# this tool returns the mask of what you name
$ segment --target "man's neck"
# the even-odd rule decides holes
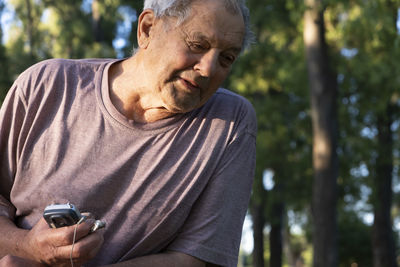
[[[146,81],[141,81],[145,76],[138,59],[138,55],[116,63],[111,66],[109,72],[109,83],[110,97],[113,104],[120,113],[129,119],[139,123],[148,123],[163,119],[174,115],[162,107],[162,102],[153,95],[151,88],[146,87]]]

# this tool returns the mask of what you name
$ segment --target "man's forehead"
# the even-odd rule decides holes
[[[222,42],[220,41],[229,42],[240,43],[239,47],[240,49],[245,33],[244,21],[240,12],[232,12],[232,10],[228,10],[224,5],[220,5],[212,4],[213,8],[208,9],[206,2],[202,4],[192,4],[191,15],[178,26],[183,31],[192,38],[204,39],[215,42]]]
[[[197,41],[206,41],[213,44],[218,44],[225,47],[226,48],[228,48],[234,52],[238,52],[238,54],[241,50],[241,42],[243,38],[243,31],[239,31],[228,32],[224,32],[220,38],[217,38],[213,35],[207,35],[207,33],[200,31],[190,31],[186,33],[187,37],[193,39]]]

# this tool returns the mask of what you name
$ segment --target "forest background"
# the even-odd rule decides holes
[[[391,267],[400,265],[400,195],[399,172],[400,144],[399,140],[400,122],[400,0],[248,0],[255,44],[236,62],[231,75],[224,86],[245,96],[253,103],[258,116],[257,165],[252,197],[244,231],[239,266],[269,267],[294,266],[334,267],[339,266],[364,267]],[[129,57],[136,42],[137,15],[142,9],[143,1],[135,0],[0,0],[0,103],[18,74],[36,62],[49,58]]]

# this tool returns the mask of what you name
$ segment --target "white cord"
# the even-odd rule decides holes
[[[77,229],[79,224],[83,222],[86,218],[87,217],[82,216],[81,218],[75,225],[74,231],[73,238],[72,246],[70,254],[70,259],[71,267],[74,267],[73,258],[72,259],[73,251],[76,239],[76,235]]]

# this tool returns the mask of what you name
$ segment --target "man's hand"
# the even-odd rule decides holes
[[[23,244],[19,244],[21,250],[25,252],[27,257],[35,261],[53,266],[71,266],[70,257],[72,248],[75,225],[71,226],[54,229],[50,228],[43,218],[24,236]],[[93,233],[90,233],[90,229],[93,224],[93,220],[90,219],[77,226],[76,232],[75,243],[73,247],[72,258],[75,266],[80,266],[95,256],[103,243],[103,231],[97,231]]]
[[[15,256],[7,255],[0,259],[0,267],[27,267],[25,266],[34,267],[46,267],[46,265],[29,260],[21,258]]]

